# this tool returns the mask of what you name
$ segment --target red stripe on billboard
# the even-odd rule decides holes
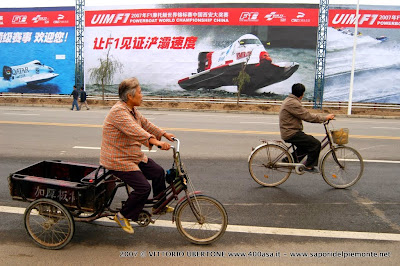
[[[26,12],[22,11],[16,12],[0,12],[0,27],[14,28],[27,27],[64,27],[75,26],[75,11],[71,10],[66,11],[42,11]]]
[[[358,27],[371,28],[400,28],[400,11],[373,10],[359,10],[358,23]],[[334,27],[354,27],[356,20],[356,10],[333,9],[329,11],[329,26]]]
[[[244,26],[248,25],[271,26],[311,26],[316,27],[318,24],[318,9],[286,8],[173,8],[169,9],[141,9],[119,10],[107,10],[85,11],[85,27],[106,26],[131,26],[154,25],[215,25],[219,26],[226,25]]]

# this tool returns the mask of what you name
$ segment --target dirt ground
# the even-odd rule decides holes
[[[204,110],[211,111],[232,112],[255,113],[266,113],[264,114],[278,113],[280,107],[279,105],[253,104],[242,104],[238,105],[229,103],[194,103],[172,102],[165,102],[153,101],[145,99],[141,107],[149,109],[167,109],[190,110]],[[67,108],[72,105],[72,99],[68,98],[63,99],[57,98],[28,98],[6,97],[0,97],[0,105],[23,106],[35,106],[58,107],[64,106]],[[395,118],[400,118],[400,110],[364,108],[352,108],[352,115]],[[314,109],[310,107],[310,112],[315,113],[333,113],[337,115],[347,115],[347,108],[332,108]],[[89,99],[88,102],[89,106],[96,108],[105,108],[110,107],[117,101],[106,101]]]

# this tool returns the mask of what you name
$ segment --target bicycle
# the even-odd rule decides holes
[[[296,149],[293,143],[289,146],[281,140],[261,140],[262,144],[256,147],[251,153],[248,159],[248,166],[251,177],[260,185],[272,187],[277,186],[285,182],[289,177],[293,170],[300,175],[305,174],[305,168],[304,163],[307,157],[297,155]],[[344,145],[347,141],[340,142],[333,138],[328,126],[330,121],[329,120],[323,123],[326,135],[321,142],[321,151],[328,145],[330,149],[322,156],[318,167],[321,174],[326,183],[335,188],[346,188],[355,184],[361,177],[363,173],[364,165],[362,157],[356,149]]]
[[[24,215],[24,222],[27,233],[38,246],[48,249],[61,249],[70,242],[75,233],[75,221],[90,222],[103,217],[113,218],[119,209],[111,206],[118,189],[124,187],[129,195],[130,187],[113,175],[105,168],[92,165],[54,160],[39,162],[10,175],[9,179],[10,193],[13,199],[32,202],[26,209]],[[167,171],[166,180],[169,185],[165,190],[155,197],[147,200],[144,210],[140,213],[137,224],[143,227],[155,222],[151,216],[162,214],[165,206],[174,200],[178,200],[172,215],[172,222],[175,222],[179,233],[190,242],[197,244],[209,244],[221,238],[225,232],[228,224],[228,215],[223,205],[215,199],[195,190],[181,159],[179,150],[180,142],[175,138],[177,144],[176,148],[172,146],[174,161],[171,169]],[[185,194],[181,199],[177,198],[181,191]],[[147,208],[153,208],[152,212],[145,210]]]

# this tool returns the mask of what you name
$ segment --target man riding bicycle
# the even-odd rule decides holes
[[[314,166],[317,166],[319,154],[321,149],[321,142],[312,136],[304,133],[303,128],[302,120],[312,123],[322,123],[328,120],[334,119],[334,114],[329,114],[325,117],[310,113],[306,108],[302,106],[301,101],[303,98],[305,90],[305,86],[301,83],[297,83],[292,86],[292,92],[283,102],[279,114],[279,121],[281,138],[286,142],[294,144],[297,148],[297,154],[299,158],[299,161],[306,156],[308,156],[305,165],[305,170],[309,172],[319,172]]]
[[[135,190],[130,193],[130,195],[120,211],[115,215],[114,219],[122,228],[125,231],[132,234],[134,231],[127,219],[137,221],[139,215],[143,208],[152,188],[154,197],[166,189],[164,169],[144,154],[141,150],[142,145],[146,146],[150,148],[154,145],[158,146],[163,150],[170,150],[170,144],[159,140],[164,137],[173,142],[174,135],[166,132],[153,124],[149,121],[138,111],[136,107],[141,105],[142,101],[141,87],[137,78],[130,78],[122,81],[119,86],[119,100],[111,109],[104,122],[103,127],[101,151],[100,156],[100,164]],[[173,208],[167,206],[163,212],[172,212]],[[146,179],[152,180],[152,186],[150,184]]]

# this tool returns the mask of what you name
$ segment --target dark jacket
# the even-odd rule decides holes
[[[71,94],[72,95],[74,100],[78,100],[79,96],[79,92],[77,90],[73,90]]]
[[[85,91],[81,91],[80,94],[80,100],[81,102],[85,102],[86,101],[86,97],[87,95]]]

